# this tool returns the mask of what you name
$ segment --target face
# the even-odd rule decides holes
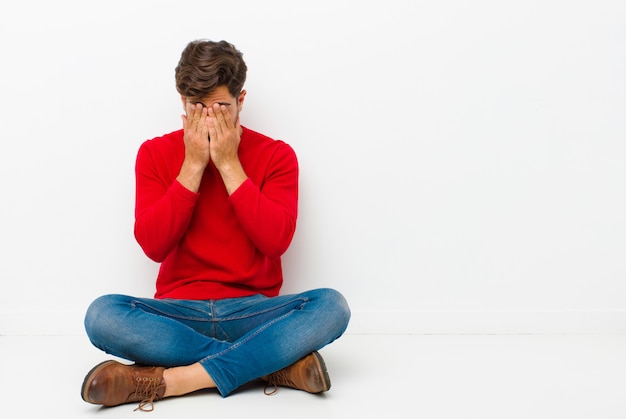
[[[233,97],[226,86],[218,86],[215,90],[205,97],[199,100],[186,97],[187,96],[181,96],[184,110],[187,104],[192,104],[201,103],[205,107],[212,106],[217,103],[226,106],[232,119],[233,125],[235,125],[241,111],[246,93],[244,89],[237,98]]]

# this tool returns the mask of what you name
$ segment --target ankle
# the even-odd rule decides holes
[[[165,369],[163,373],[163,377],[165,384],[165,391],[163,397],[168,397],[179,396],[193,392],[201,389],[210,388],[215,388],[216,386],[212,379],[201,364],[197,363],[189,366],[176,367]]]

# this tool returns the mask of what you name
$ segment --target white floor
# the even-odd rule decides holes
[[[80,388],[84,376],[92,366],[108,357],[91,346],[84,336],[46,337],[0,336],[0,413],[2,418],[85,418],[136,417],[140,416],[168,418],[382,418],[511,419],[515,418],[542,419],[595,419],[626,418],[626,335],[538,335],[516,336],[346,335],[320,352],[326,361],[332,380],[332,389],[323,395],[314,395],[282,387],[275,396],[265,396],[260,385],[251,385],[224,399],[212,390],[157,402],[153,413],[133,412],[135,405],[102,408],[84,403],[80,397]]]

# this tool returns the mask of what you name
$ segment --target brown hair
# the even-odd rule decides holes
[[[233,97],[238,97],[243,88],[246,77],[247,67],[243,59],[243,54],[231,44],[225,41],[216,42],[207,40],[197,40],[189,43],[182,53],[178,64],[175,70],[176,88],[181,95],[194,99],[200,99],[205,97],[219,86],[225,85]]]

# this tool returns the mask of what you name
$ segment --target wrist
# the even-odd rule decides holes
[[[176,180],[189,190],[193,192],[198,192],[200,184],[206,165],[201,163],[192,162],[185,160],[177,177]]]
[[[233,193],[247,178],[247,176],[243,168],[238,160],[235,162],[225,162],[221,164],[217,168],[223,181],[229,195]]]

